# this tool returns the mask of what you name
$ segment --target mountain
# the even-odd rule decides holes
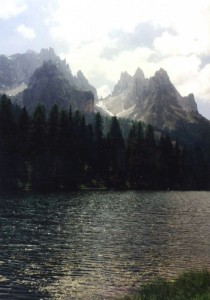
[[[75,86],[81,90],[86,91],[91,91],[94,95],[94,99],[97,99],[98,98],[96,88],[91,85],[90,84],[84,75],[81,70],[79,70],[76,77],[74,77],[75,82]]]
[[[30,50],[23,54],[15,54],[8,57],[4,55],[0,55],[0,93],[6,93],[10,96],[15,95],[26,87],[28,83],[30,78],[36,69],[42,65],[44,61],[52,60],[53,61],[58,61],[59,59],[52,48],[48,49],[42,49],[38,55],[36,52]]]
[[[154,76],[148,79],[146,79],[143,72],[139,67],[133,77],[126,72],[122,73],[120,79],[114,88],[112,95],[98,103],[98,107],[102,106],[106,112],[116,115],[119,117],[124,117],[142,121],[149,123],[156,127],[161,128],[167,127],[167,128],[172,129],[176,126],[176,122],[189,118],[192,118],[192,116],[198,114],[197,107],[193,94],[186,97],[182,97],[171,82],[167,73],[162,69],[156,72]]]
[[[96,110],[109,115],[115,115],[122,118],[128,118],[139,121],[143,121],[144,123],[153,125],[157,129],[164,131],[169,131],[175,135],[180,137],[184,140],[194,140],[205,139],[205,135],[210,129],[210,122],[201,115],[199,114],[193,93],[183,98],[171,82],[169,77],[166,71],[162,69],[156,72],[154,76],[146,79],[143,72],[139,67],[133,77],[126,72],[122,72],[120,79],[114,87],[112,95],[96,103]]]
[[[75,86],[79,90],[84,90],[91,91],[97,99],[97,93],[95,88],[90,84],[81,71],[78,72],[77,76],[73,76],[69,67],[65,59],[63,60],[58,56],[54,52],[53,47],[48,49],[42,49],[39,54],[30,50],[25,53],[21,54],[15,54],[10,56],[0,55],[0,94],[5,93],[10,96],[15,96],[19,93],[23,91],[29,85],[29,81],[35,70],[41,67],[45,61],[49,61],[50,60],[60,68],[65,75],[66,79],[70,82],[71,86]]]
[[[78,109],[85,113],[92,113],[94,110],[94,98],[97,99],[97,91],[88,81],[85,77],[82,71],[78,71],[77,76],[73,76],[68,64],[58,56],[57,56],[52,48],[47,49],[42,49],[39,54],[33,51],[28,51],[23,54],[15,54],[9,57],[2,55],[0,57],[0,94],[4,93],[11,97],[12,102],[20,106],[26,106],[30,114],[38,104],[41,103],[49,110],[53,104],[57,104],[59,107],[69,109],[70,104],[73,110]]]
[[[23,104],[31,114],[38,104],[43,104],[48,112],[52,106],[52,105],[57,104],[60,108],[69,109],[71,104],[72,110],[79,110],[85,113],[92,113],[94,109],[94,94],[90,91],[86,91],[78,90],[71,82],[68,77],[60,66],[51,61],[47,61],[49,62],[44,62],[42,66],[36,70],[30,79],[27,88],[23,91],[22,98]]]

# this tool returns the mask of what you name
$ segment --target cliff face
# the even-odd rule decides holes
[[[94,105],[94,94],[90,91],[84,91],[76,89],[75,86],[71,85],[71,84],[66,75],[60,67],[52,62],[53,61],[49,61],[44,63],[42,67],[38,68],[34,73],[29,81],[28,88],[24,90],[22,100],[23,100],[23,104],[28,110],[31,113],[38,104],[43,104],[48,112],[53,104],[57,104],[60,108],[67,109],[71,106],[72,110],[80,110],[83,112],[92,113]]]
[[[94,95],[94,99],[96,100],[98,98],[96,89],[89,83],[87,79],[84,75],[80,69],[77,73],[77,76],[75,78],[75,84],[78,89],[85,91],[91,91]]]
[[[114,114],[120,117],[124,117],[142,121],[149,123],[158,128],[162,129],[167,128],[172,129],[176,128],[177,124],[181,122],[190,121],[194,122],[194,116],[198,115],[197,106],[192,93],[186,97],[182,97],[171,82],[169,77],[165,70],[161,69],[156,72],[154,76],[148,79],[145,77],[142,70],[139,67],[133,77],[126,73],[122,73],[120,79],[114,88],[112,95],[99,103],[100,106],[105,108],[103,109],[110,114]]]
[[[52,48],[48,49],[42,49],[39,54],[33,51],[28,51],[23,54],[15,54],[9,57],[0,54],[0,92],[8,92],[13,95],[15,94],[15,90],[21,87],[21,86],[26,87],[28,84],[30,78],[36,69],[40,67],[43,63],[45,61],[51,60],[55,62],[58,61],[62,62],[56,54]],[[64,65],[64,60],[63,63]]]
[[[39,54],[33,51],[28,51],[23,54],[15,54],[9,57],[2,55],[0,57],[0,94],[4,93],[13,98],[11,100],[20,106],[25,105],[30,112],[32,112],[36,105],[40,103],[45,105],[48,111],[53,104],[57,104],[62,108],[69,108],[70,104],[73,110],[78,109],[83,112],[90,113],[94,112],[94,98],[97,99],[97,93],[95,88],[90,84],[81,71],[77,72],[77,76],[73,76],[68,64],[58,56],[57,56],[52,48],[47,49],[42,49]]]
[[[52,48],[47,49],[42,49],[39,54],[33,51],[28,51],[23,54],[15,54],[9,57],[0,54],[0,94],[6,93],[9,97],[14,97],[13,101],[20,106],[25,105],[31,110],[36,102],[46,102],[46,106],[50,105],[49,94],[52,98],[52,103],[59,102],[63,108],[67,102],[71,101],[73,107],[81,107],[80,103],[73,103],[76,101],[80,102],[85,101],[85,110],[93,111],[93,105],[92,100],[88,107],[85,99],[92,99],[93,95],[96,100],[97,98],[97,93],[95,88],[90,84],[81,71],[77,72],[77,76],[73,76],[68,64],[58,56],[57,56]],[[37,74],[37,69],[42,68],[43,64],[49,61],[55,65],[59,71],[59,76],[54,76],[51,83],[47,78],[48,74],[50,76],[49,68],[44,67],[45,71],[42,69],[45,75],[39,70]],[[70,98],[74,90],[75,100]],[[58,89],[60,93],[56,92],[55,87],[59,87]],[[44,97],[42,99],[38,99],[38,96]],[[81,95],[82,99],[78,99]],[[56,96],[58,100],[54,100]],[[38,76],[41,76],[39,81]],[[31,98],[32,103],[29,103]],[[36,82],[36,88],[35,85],[35,80]]]

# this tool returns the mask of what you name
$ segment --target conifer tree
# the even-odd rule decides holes
[[[142,158],[144,146],[143,130],[141,122],[138,122],[133,124],[132,128],[130,130],[127,142],[127,161],[128,165],[127,170],[128,180],[131,187],[136,188],[140,188],[142,183],[142,176],[143,178],[142,171]]]
[[[29,142],[30,136],[29,137],[30,129],[30,118],[27,111],[25,107],[22,110],[18,120],[17,133],[17,145],[18,175],[18,179],[22,188],[25,189],[29,180],[29,176],[28,178],[29,172],[29,152],[30,140]]]
[[[16,135],[16,125],[14,117],[12,110],[12,105],[10,99],[7,98],[6,95],[2,95],[0,102],[0,186],[1,190],[13,190],[17,188],[17,168]]]
[[[111,120],[110,129],[107,136],[109,145],[110,152],[109,161],[110,168],[111,184],[115,186],[116,187],[120,187],[124,185],[125,183],[125,177],[126,165],[125,158],[126,160],[125,153],[125,145],[124,140],[122,136],[121,130],[116,116],[113,116]]]
[[[145,130],[144,145],[144,149],[142,155],[142,165],[141,165],[143,177],[142,180],[144,183],[145,188],[151,188],[151,189],[156,187],[156,175],[157,177],[156,170],[156,153],[157,153],[155,137],[154,133],[154,129],[151,125],[147,125]]]
[[[31,184],[33,189],[41,191],[49,190],[49,175],[50,171],[49,166],[50,164],[46,149],[47,143],[47,128],[45,108],[41,105],[38,105],[33,114],[31,124],[30,142],[31,142],[30,146],[31,162]]]
[[[51,189],[58,189],[60,186],[60,176],[59,172],[60,170],[59,149],[59,117],[60,117],[59,113],[59,109],[57,105],[53,105],[51,109],[49,115],[47,126],[47,151],[49,163],[49,174],[50,178],[49,179],[49,183],[51,187]]]
[[[60,160],[61,166],[60,171],[61,185],[65,190],[77,189],[79,184],[79,154],[76,148],[76,139],[75,134],[76,136],[74,125],[74,119],[69,111],[69,114],[64,110],[62,110],[60,115],[59,128],[59,146]]]
[[[94,160],[94,172],[96,180],[96,181],[101,182],[103,183],[107,181],[107,174],[108,170],[107,165],[106,144],[106,142],[103,133],[103,120],[100,113],[98,112],[97,112],[94,119],[94,136],[93,134],[94,142],[94,150],[93,154]]]
[[[174,187],[173,186],[171,180],[172,173],[173,155],[173,146],[169,135],[163,136],[162,134],[159,143],[159,153],[157,169],[157,182],[158,186],[165,189]]]

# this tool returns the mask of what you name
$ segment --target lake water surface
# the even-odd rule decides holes
[[[143,282],[161,277],[172,278],[184,270],[210,268],[210,192],[134,192],[91,191],[65,194],[58,194],[41,196],[35,195],[20,197],[5,197],[0,199],[0,299],[92,299],[113,299],[134,291]]]

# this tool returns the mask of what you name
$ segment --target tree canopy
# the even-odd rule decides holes
[[[31,116],[25,108],[15,110],[13,104],[4,94],[0,100],[0,191],[8,191],[32,189],[38,191],[71,190],[85,187],[104,188],[158,189],[210,189],[210,178],[209,174],[210,168],[209,152],[210,146],[203,148],[197,142],[193,147],[187,148],[179,144],[178,139],[173,139],[167,134],[157,135],[151,125],[146,126],[140,122],[133,122],[127,137],[123,137],[119,120],[114,116],[108,122],[99,113],[95,114],[93,122],[88,124],[82,114],[78,111],[72,112],[71,107],[68,111],[59,109],[55,104],[47,115],[44,106],[38,105]],[[104,120],[106,124],[106,130],[104,130]]]

